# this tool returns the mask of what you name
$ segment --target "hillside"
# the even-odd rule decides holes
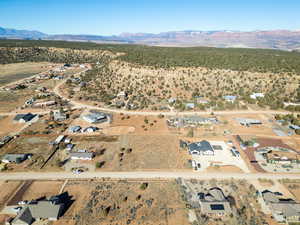
[[[276,73],[285,72],[291,72],[300,74],[300,52],[289,52],[276,50],[256,49],[219,48],[197,47],[182,48],[170,47],[154,47],[139,45],[105,44],[101,44],[81,42],[47,41],[13,40],[0,40],[0,55],[0,63],[6,63],[32,61],[59,61],[54,57],[46,57],[46,53],[51,47],[69,49],[87,50],[100,51],[108,51],[114,54],[123,53],[119,55],[119,59],[135,64],[147,66],[151,66],[156,68],[187,67],[205,67],[213,69],[228,69],[238,71],[267,72],[267,71]],[[72,57],[72,50],[66,50],[68,53],[60,60],[71,62],[93,62],[98,61],[94,54],[89,54],[89,57],[81,61],[79,56]],[[16,47],[20,51],[14,51]]]

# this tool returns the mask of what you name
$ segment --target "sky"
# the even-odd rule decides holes
[[[286,29],[295,30],[300,30],[300,0],[0,0],[0,27],[20,29],[36,30],[50,34],[85,34],[108,35],[117,35],[124,32],[135,33],[139,32],[150,33],[156,33],[169,31],[192,30],[238,30],[242,31]]]

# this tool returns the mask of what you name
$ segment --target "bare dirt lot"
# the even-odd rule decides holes
[[[34,181],[27,189],[24,193],[22,197],[22,200],[34,200],[43,197],[51,197],[51,196],[59,194],[60,189],[63,184],[63,181]]]
[[[158,135],[163,134],[170,134],[165,118],[160,118],[156,116],[142,116],[132,115],[114,114],[113,116],[113,120],[111,126],[114,127],[129,127],[127,128],[133,130],[132,134],[143,134],[147,135],[152,134]],[[132,126],[134,130],[131,128]]]
[[[172,169],[174,170],[187,168],[186,164],[188,160],[188,156],[183,152],[179,150],[179,141],[177,137],[170,135],[159,135],[161,136],[151,135],[146,136],[144,135],[124,135],[119,137],[119,146],[115,150],[114,155],[110,163],[109,161],[107,167],[113,170],[138,170],[161,169]]]
[[[21,129],[24,125],[25,124],[19,123],[13,123],[13,120],[14,116],[6,116],[1,118],[0,119],[0,136],[3,136],[15,133],[21,130]]]
[[[239,168],[235,166],[211,166],[207,168],[206,171],[207,172],[224,172],[243,173],[243,171]]]
[[[2,181],[4,182],[0,182],[0,211],[5,204],[8,201],[11,196],[17,189],[21,183],[20,181]]]
[[[183,225],[188,224],[186,210],[179,193],[177,184],[172,181],[168,182],[160,181],[152,181],[144,183],[137,181],[88,181],[84,182],[76,181],[69,181],[64,189],[72,196],[75,201],[63,217],[54,223],[56,225],[68,224],[79,225],[109,224],[113,225],[122,224],[138,224],[149,225],[158,224],[162,225],[173,224]]]
[[[72,141],[75,145],[75,149],[84,149],[95,152],[96,157],[92,161],[88,161],[88,163],[100,163],[99,170],[119,171],[136,170],[170,169],[174,170],[187,168],[188,156],[185,152],[179,150],[179,140],[176,136],[168,135],[133,135],[112,136],[99,135],[97,136],[69,136],[74,140]]]

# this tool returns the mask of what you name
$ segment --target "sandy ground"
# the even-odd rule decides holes
[[[227,121],[227,124],[223,127],[228,130],[233,134],[246,135],[250,134],[254,134],[258,136],[261,135],[267,135],[276,136],[272,130],[272,124],[268,121],[264,115],[265,114],[250,114],[246,115],[240,114],[241,115],[238,114],[234,115],[224,115],[220,116],[220,120],[224,122],[225,121]],[[260,120],[263,124],[261,125],[255,125],[248,127],[240,125],[236,120],[236,118],[248,118]]]
[[[153,135],[170,134],[170,131],[166,123],[166,119],[164,118],[160,118],[156,116],[146,116],[131,115],[113,114],[113,120],[111,126],[114,127],[119,127],[117,126],[125,127],[123,126],[129,127],[133,127],[135,131],[131,133],[133,134],[146,135]],[[145,123],[145,118],[149,122]]]
[[[63,217],[54,223],[55,225],[66,224],[75,224],[75,221],[82,225],[87,224],[92,225],[101,223],[106,224],[127,224],[127,220],[131,220],[131,224],[142,224],[146,225],[159,224],[163,225],[172,224],[184,225],[188,224],[187,215],[184,204],[181,200],[177,185],[173,182],[158,182],[152,181],[148,182],[148,186],[145,191],[140,189],[142,182],[134,181],[121,181],[117,182],[113,181],[87,181],[83,182],[77,181],[69,181],[63,190],[73,196],[74,202]],[[106,217],[101,211],[101,206],[106,207],[111,207],[110,211]],[[141,199],[137,199],[139,195]]]
[[[0,181],[0,211],[1,209],[9,198],[11,197],[11,194],[15,192],[21,183],[20,181]]]
[[[119,147],[115,151],[112,160],[108,163],[107,168],[115,170],[144,170],[155,169],[153,170],[162,169],[170,169],[174,170],[179,169],[183,169],[187,168],[187,163],[189,156],[186,152],[179,150],[179,140],[177,137],[170,135],[146,135],[122,135],[119,139]],[[132,152],[128,153],[126,149],[132,149]],[[126,148],[122,155],[121,148]]]
[[[219,167],[213,166],[208,167],[205,171],[208,172],[222,172],[220,173],[224,172],[243,173],[243,171],[239,168],[235,166],[217,166]]]
[[[37,199],[44,196],[47,197],[51,197],[51,196],[59,194],[60,189],[63,183],[63,181],[34,181],[25,192],[22,197],[22,200],[30,200]]]
[[[104,128],[102,132],[107,135],[123,135],[133,133],[135,132],[135,127],[133,126],[114,126],[116,127],[112,127]]]
[[[21,123],[17,123],[13,122],[13,120],[14,116],[6,116],[1,119],[0,120],[0,136],[10,135],[8,134],[12,133],[16,133],[16,132],[20,131],[25,124]]]

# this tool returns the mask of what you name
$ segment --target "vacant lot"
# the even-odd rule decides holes
[[[63,181],[34,181],[27,189],[24,193],[22,197],[22,200],[32,200],[37,199],[43,197],[51,197],[51,196],[59,194],[60,189],[63,184]]]
[[[17,189],[21,183],[20,181],[0,181],[0,212],[3,206],[4,207],[6,202],[8,201],[11,196]],[[1,225],[1,221],[0,223]]]
[[[177,184],[175,182],[151,181],[144,183],[137,181],[87,181],[83,182],[77,181],[69,181],[63,191],[68,191],[75,201],[63,217],[58,221],[54,223],[55,225],[66,224],[90,225],[107,224],[141,224],[145,225],[160,224],[162,225],[173,224],[183,225],[188,224],[186,213],[185,206],[180,197]]]
[[[6,116],[1,118],[0,119],[0,136],[3,136],[15,133],[16,132],[20,131],[20,129],[25,125],[21,123],[14,123],[13,120],[14,116]]]
[[[132,132],[132,134],[142,134],[146,135],[153,134],[157,135],[164,134],[169,134],[170,132],[167,125],[166,120],[165,118],[160,118],[157,116],[144,116],[132,115],[114,114],[113,117],[112,123],[111,127],[126,127],[131,128]]]
[[[49,69],[48,65],[52,65],[51,64],[46,62],[36,63],[31,62],[28,62],[24,63],[20,63],[10,64],[0,65],[0,85],[4,85],[9,83],[12,82],[32,76],[43,71],[45,71]]]
[[[117,171],[160,169],[182,169],[187,168],[188,156],[185,152],[179,150],[179,141],[177,137],[170,135],[130,135],[112,136],[99,135],[95,136],[71,136],[75,145],[75,149],[84,149],[95,152],[96,157],[91,161],[86,162],[89,163],[100,163],[100,170]]]
[[[114,149],[114,152],[108,152],[103,155],[103,160],[107,161],[107,165],[104,166],[104,168],[115,170],[138,170],[161,169],[181,169],[186,168],[186,164],[188,160],[187,155],[179,150],[179,141],[177,137],[169,135],[162,135],[158,136],[154,135],[153,136],[149,135],[148,136],[142,135],[124,135],[119,137],[119,143],[118,147]]]

